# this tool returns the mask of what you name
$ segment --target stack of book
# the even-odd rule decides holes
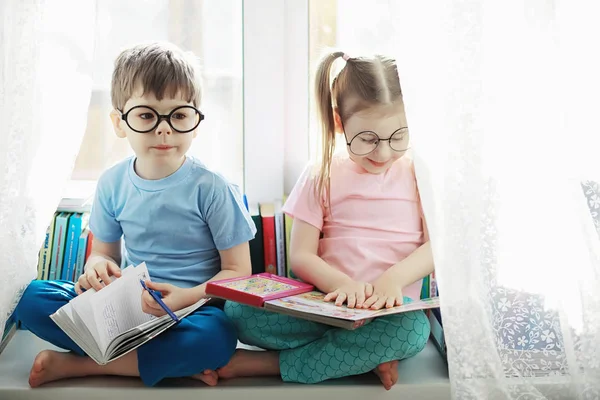
[[[264,272],[280,276],[293,277],[289,263],[289,243],[291,232],[292,222],[292,218],[286,215],[282,211],[282,207],[285,201],[285,196],[283,199],[257,204],[253,204],[249,206],[249,211],[256,226],[257,232],[254,239],[249,242],[250,248],[252,264],[252,272],[256,274]]]
[[[431,338],[438,350],[445,360],[447,360],[447,349],[443,329],[441,312],[439,307],[428,310],[427,313],[431,328]],[[435,272],[423,279],[423,284],[421,294],[422,299],[434,297],[438,298],[439,292]]]
[[[88,227],[89,214],[93,198],[93,188],[82,188],[79,182],[78,186],[67,190],[47,228],[45,239],[39,252],[37,280],[62,280],[75,281],[83,271],[84,266],[91,251],[91,245],[93,236]]]

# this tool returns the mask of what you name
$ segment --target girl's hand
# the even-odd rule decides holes
[[[401,288],[399,286],[389,279],[382,279],[381,278],[373,282],[373,294],[363,303],[363,308],[369,308],[375,310],[383,308],[393,308],[391,307],[402,305],[403,301],[403,296]]]
[[[160,292],[162,300],[169,309],[174,312],[193,304],[190,294],[189,289],[181,288],[171,284],[146,281],[146,286],[150,289]],[[166,314],[162,307],[155,301],[148,291],[144,290],[142,294],[142,309],[144,313],[150,314],[159,317]]]
[[[79,278],[75,285],[75,290],[78,295],[83,293],[83,291],[93,288],[97,291],[101,290],[104,286],[108,285],[112,281],[111,276],[120,277],[121,275],[121,270],[115,263],[102,257],[96,257],[87,261],[90,265],[86,267],[85,271]]]
[[[335,301],[335,306],[340,306],[346,303],[348,308],[355,308],[353,307],[361,308],[366,300],[373,294],[373,286],[369,283],[361,282],[350,280],[335,291],[327,294],[324,299],[326,301]]]

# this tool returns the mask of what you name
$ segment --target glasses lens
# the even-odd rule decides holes
[[[408,149],[408,129],[400,129],[393,134],[390,140],[390,147],[395,151],[404,151]]]
[[[350,146],[350,151],[357,155],[364,155],[369,153],[373,151],[377,147],[379,140],[378,136],[371,132],[362,132],[354,137],[351,141]]]
[[[127,115],[127,122],[130,128],[133,130],[141,132],[147,132],[152,130],[157,124],[158,117],[157,113],[153,109],[146,107],[138,107],[130,110],[130,111]]]
[[[176,109],[172,112],[170,119],[171,124],[174,129],[181,132],[185,132],[193,130],[200,122],[200,115],[196,109],[192,107],[187,106],[183,106]]]

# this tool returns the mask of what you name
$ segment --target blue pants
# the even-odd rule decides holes
[[[175,377],[188,377],[208,369],[214,370],[227,364],[236,349],[237,339],[234,326],[219,307],[203,306],[177,324],[137,349],[138,368],[142,381],[149,386],[153,386],[164,378]],[[30,331],[42,339],[56,346],[76,353],[83,356],[85,352],[69,338],[49,317],[49,316],[76,296],[73,283],[65,281],[32,281],[24,293],[15,311],[15,318],[21,322],[21,327]]]
[[[315,383],[335,378],[361,374],[371,371],[382,363],[410,358],[424,349],[430,333],[430,327],[428,319],[423,311],[417,311],[380,317],[368,324],[354,330],[347,330],[260,309],[228,301],[225,306],[225,311],[237,327],[239,340],[244,343],[270,350],[280,351],[279,358],[281,378],[286,382]]]

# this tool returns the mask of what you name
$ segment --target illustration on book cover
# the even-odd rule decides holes
[[[227,282],[219,282],[220,286],[226,287],[235,290],[260,296],[265,296],[295,289],[297,288],[295,286],[282,282],[264,278],[259,276],[255,276],[248,279],[240,280],[235,280]]]

